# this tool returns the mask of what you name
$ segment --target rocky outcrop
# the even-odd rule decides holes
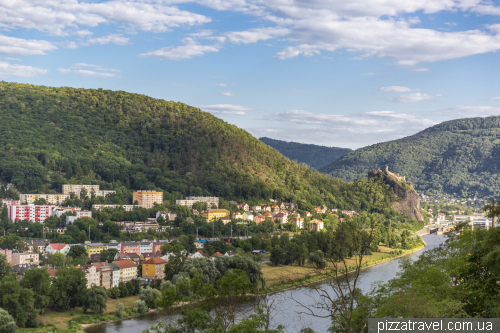
[[[419,196],[414,189],[411,182],[407,182],[404,176],[390,172],[387,165],[383,170],[373,170],[369,172],[368,179],[375,178],[380,178],[393,189],[397,200],[392,204],[393,208],[402,214],[406,215],[415,220],[421,221],[425,220],[421,211]]]

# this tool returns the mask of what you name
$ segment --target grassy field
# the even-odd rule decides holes
[[[314,275],[318,273],[318,271],[315,266],[308,263],[304,266],[293,265],[279,266],[275,266],[270,263],[262,264],[262,271],[266,281],[266,285],[269,287],[275,284],[291,280],[302,278],[308,275]],[[366,255],[363,262],[370,264],[391,259],[399,255],[390,254],[390,252],[395,250],[383,246],[379,246],[381,252],[375,252],[371,255]],[[347,264],[349,265],[354,264],[354,260],[348,260]],[[403,250],[403,254],[410,252],[415,250]]]

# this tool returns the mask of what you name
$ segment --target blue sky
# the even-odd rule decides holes
[[[123,90],[196,106],[248,131],[257,137],[266,136],[277,139],[330,146],[357,148],[410,135],[445,120],[468,117],[500,115],[500,60],[497,52],[500,48],[500,7],[496,2],[475,0],[296,0],[201,0],[197,1],[177,0],[84,1],[72,0],[0,0],[0,79],[51,86],[64,86]]]

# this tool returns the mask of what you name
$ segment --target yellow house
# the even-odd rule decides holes
[[[143,278],[154,279],[163,279],[165,276],[165,264],[168,262],[158,257],[153,257],[144,262],[142,266],[142,276]]]
[[[209,220],[212,221],[218,219],[222,217],[228,217],[230,216],[230,212],[228,210],[224,209],[208,209],[205,213],[201,214]]]
[[[93,243],[91,244],[87,244],[87,254],[89,258],[92,254],[98,254],[107,249],[106,245],[101,243]]]
[[[137,269],[138,265],[131,260],[129,259],[118,259],[120,260],[115,260],[113,263],[117,265],[120,269],[120,277],[119,282],[127,282],[133,279],[137,279]]]
[[[69,195],[59,194],[20,194],[20,201],[27,204],[31,204],[40,199],[45,199],[46,204],[50,203],[51,204],[62,204],[66,199],[70,197]]]

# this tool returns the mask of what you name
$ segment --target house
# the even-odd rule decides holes
[[[324,222],[318,219],[315,219],[310,222],[311,231],[312,230],[319,231],[323,229],[324,227]]]
[[[0,253],[6,256],[6,258],[8,262],[12,263],[12,255],[13,253],[17,253],[20,251],[16,250],[9,250],[5,249],[5,250],[0,249]]]
[[[116,287],[119,285],[120,281],[120,270],[119,266],[114,263],[109,263],[109,266],[113,269],[112,276],[112,287]]]
[[[232,251],[228,251],[223,255],[230,257],[234,256],[235,253]]]
[[[123,259],[126,260],[131,260],[137,264],[141,263],[140,262],[140,255],[134,252],[129,252],[131,253],[118,253],[116,254],[114,259],[117,260]]]
[[[166,211],[157,211],[156,215],[156,219],[157,219],[161,216],[163,217],[164,221],[168,221],[168,215],[167,217],[168,212]]]
[[[271,208],[271,212],[278,212],[280,211],[280,207],[277,205],[272,205]]]
[[[61,253],[65,255],[69,252],[70,248],[70,246],[64,243],[51,243],[45,248],[45,252],[50,254]]]
[[[231,222],[231,219],[228,217],[222,217],[218,219],[221,220],[223,223],[225,225]]]
[[[275,222],[276,222],[283,223],[281,224],[287,223],[287,215],[284,215],[286,214],[280,212],[280,213],[275,214],[274,216]]]
[[[284,202],[280,201],[278,201],[277,203],[276,201],[276,205],[281,209],[279,210],[284,210],[286,207]]]
[[[244,212],[242,215],[242,219],[246,221],[253,221],[254,219],[254,215],[248,212]]]
[[[293,223],[300,229],[303,229],[304,227],[304,218],[298,217],[297,219],[297,217],[293,219]]]
[[[116,249],[118,252],[119,254],[121,251],[121,243],[120,243],[115,240],[111,240],[110,243],[105,243],[107,250],[112,249]]]
[[[203,249],[204,247],[204,243],[197,241],[195,241],[194,244],[197,249]]]
[[[139,243],[140,249],[140,253],[138,254],[149,253],[153,252],[153,243],[152,241],[148,241],[144,239],[143,241]]]
[[[38,269],[38,267],[37,265],[27,264],[17,264],[19,265],[15,265],[10,269],[16,274],[16,278],[18,281],[22,280],[25,271],[29,269]]]
[[[100,281],[99,285],[104,287],[107,289],[111,288],[113,285],[113,268],[109,265],[107,261],[105,262],[93,263],[92,265],[96,267],[98,272],[100,276]]]
[[[223,254],[219,252],[216,252],[209,257],[213,260],[217,257],[219,256],[223,256]]]
[[[310,217],[313,215],[308,211],[306,211],[306,217]]]
[[[207,220],[212,221],[222,217],[228,217],[230,216],[230,212],[228,210],[224,209],[208,209],[207,211],[202,214]]]
[[[86,265],[76,266],[82,269],[85,273],[87,281],[87,288],[91,288],[94,285],[99,286],[100,284],[100,274],[96,266],[95,266],[91,264],[90,265]]]
[[[258,213],[255,217],[254,215],[254,222],[258,224],[259,224],[265,220],[265,217],[263,215],[259,214]]]
[[[258,212],[262,210],[260,209],[262,209],[260,205],[254,205],[256,206],[252,206],[252,210],[255,212]]]
[[[272,215],[269,211],[266,211],[263,215],[266,221],[267,220],[271,220],[269,221],[274,222],[274,219]]]
[[[175,220],[177,216],[177,212],[173,211],[169,211],[167,214],[168,219],[166,220],[170,221],[174,221]]]
[[[50,276],[55,278],[56,276],[57,269],[48,268],[47,270]]]
[[[142,266],[142,277],[150,280],[157,279],[163,279],[165,276],[165,264],[168,262],[158,257],[153,257],[144,262]]]
[[[105,244],[101,243],[88,243],[90,244],[85,244],[87,250],[87,254],[89,258],[92,254],[100,254],[102,251],[107,249],[107,247]]]
[[[239,219],[243,219],[243,214],[242,214],[238,211],[233,213],[233,218],[238,220]]]
[[[200,259],[206,257],[207,255],[201,251],[199,251],[195,252],[192,256],[191,254],[191,259]]]
[[[28,264],[37,265],[38,267],[39,261],[39,254],[37,253],[12,253],[12,259],[11,263],[15,265],[24,264]]]
[[[50,242],[47,240],[29,240],[31,241],[27,241],[26,243],[28,247],[28,252],[37,252],[43,255],[45,254],[45,250],[47,246]]]
[[[250,210],[250,206],[246,203],[242,203],[239,205],[239,209],[241,209],[246,212],[248,212]]]
[[[269,206],[266,204],[265,204],[261,206],[261,210],[263,211],[267,211],[271,212],[271,206]]]
[[[321,207],[316,207],[315,206],[314,211],[319,214],[323,214],[325,213],[325,209],[319,208]]]
[[[168,244],[168,241],[164,240],[159,241],[153,242],[153,251],[151,252],[160,252],[161,250],[161,246],[166,245],[164,244]]]
[[[140,258],[140,262],[141,264],[146,261],[150,259],[151,258],[156,257],[160,257],[163,255],[159,252],[151,252],[149,253],[144,253],[139,256]]]
[[[120,268],[120,282],[127,282],[133,279],[137,279],[137,269],[138,265],[134,262],[132,260],[124,259],[119,259],[112,262],[115,264]]]
[[[133,253],[140,254],[140,244],[139,244],[135,242],[125,242],[121,243],[121,253]]]
[[[21,203],[21,201],[19,200],[6,199],[2,199],[1,202],[1,204],[2,208],[5,204],[8,208],[8,206],[15,205],[20,205]]]

